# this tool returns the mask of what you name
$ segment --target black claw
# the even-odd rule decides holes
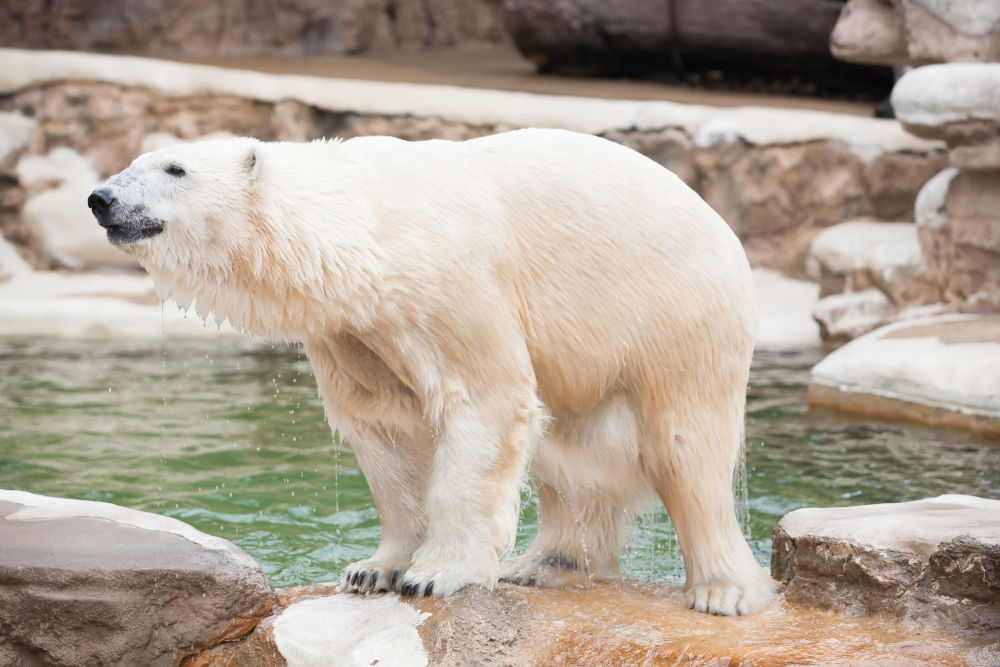
[[[397,581],[401,574],[401,570],[397,569],[392,572],[390,580],[390,586],[395,588]]]
[[[352,586],[356,586],[358,578],[358,572],[355,572],[350,576],[349,581]]]
[[[375,588],[379,577],[379,572],[376,571],[372,573],[371,578],[371,585],[373,589]]]
[[[431,597],[433,592],[434,584],[433,580],[432,582],[428,583],[425,589],[424,594],[425,597]]]
[[[364,585],[364,583],[367,578],[367,571],[363,571],[359,573],[358,579],[358,583],[359,587]]]

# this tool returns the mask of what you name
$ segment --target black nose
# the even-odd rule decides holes
[[[115,199],[110,189],[105,187],[94,190],[89,196],[87,202],[90,209],[95,212],[107,209],[115,200]]]

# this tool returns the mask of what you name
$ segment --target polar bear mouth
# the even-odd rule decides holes
[[[101,226],[105,228],[109,242],[115,245],[131,244],[157,235],[163,232],[165,226],[163,221],[147,215],[141,210],[134,210],[130,212],[116,211],[95,213]]]
[[[109,242],[116,245],[128,244],[137,242],[157,235],[163,232],[164,228],[162,221],[150,219],[129,223],[104,225]]]

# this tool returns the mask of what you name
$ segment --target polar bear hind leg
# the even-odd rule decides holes
[[[653,491],[638,474],[638,423],[627,399],[620,394],[604,398],[592,413],[581,415],[556,413],[532,463],[532,475],[535,479],[538,502],[539,526],[537,537],[524,554],[505,563],[502,572],[504,580],[545,587],[557,587],[581,583],[591,578],[609,578],[619,576],[619,558],[631,519],[642,500],[653,497]]]
[[[658,427],[652,430],[659,434],[657,449],[662,456],[650,469],[650,480],[667,509],[677,534],[686,569],[685,598],[689,607],[698,611],[721,615],[740,615],[757,611],[769,603],[777,586],[757,562],[743,536],[735,513],[733,491],[733,470],[742,450],[743,397],[734,398],[728,410],[713,410],[709,405],[698,409],[690,405],[681,418],[672,415],[660,419]]]

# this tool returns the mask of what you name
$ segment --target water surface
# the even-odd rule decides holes
[[[269,346],[229,337],[205,340],[120,341],[0,340],[0,487],[66,497],[104,501],[179,518],[205,532],[232,540],[259,561],[276,587],[336,579],[345,564],[369,556],[377,545],[380,528],[367,486],[348,445],[331,438],[308,363],[300,349]],[[963,493],[1000,499],[1000,448],[970,434],[880,423],[805,411],[805,393],[809,367],[819,358],[816,352],[758,352],[748,398],[747,459],[749,534],[759,561],[770,562],[770,531],[784,513],[802,506],[837,506],[910,500],[946,493]],[[624,553],[623,567],[629,574],[651,582],[682,582],[680,558],[666,513],[661,509],[641,517]],[[535,533],[536,517],[530,492],[526,492],[518,545],[522,549]]]

